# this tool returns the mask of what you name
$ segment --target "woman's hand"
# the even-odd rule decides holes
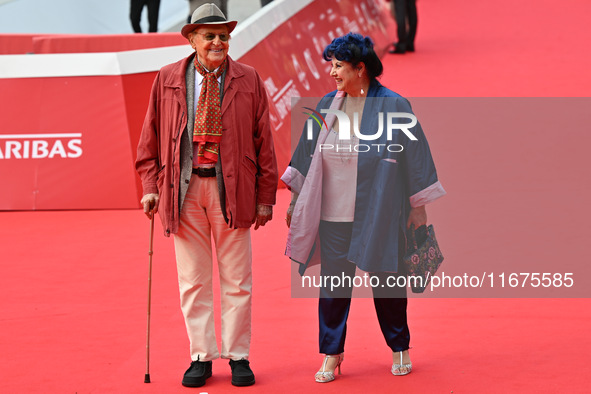
[[[414,224],[415,229],[421,226],[427,224],[427,216],[425,206],[421,206],[419,207],[411,208],[409,216],[407,223],[407,228],[410,228],[411,224]]]
[[[291,223],[291,219],[292,217],[295,204],[290,204],[287,210],[285,219],[286,221],[287,226],[290,227]]]
[[[287,210],[285,219],[286,221],[287,226],[290,227],[291,223],[291,221],[295,205],[297,201],[299,194],[292,192],[292,198],[289,206]]]

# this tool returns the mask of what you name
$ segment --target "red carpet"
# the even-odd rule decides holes
[[[151,355],[151,384],[144,384],[148,224],[139,211],[1,213],[3,253],[0,287],[3,315],[0,321],[1,385],[3,393],[158,393],[191,392],[179,384],[182,373],[188,364],[188,345],[178,304],[172,242],[159,236],[155,238]],[[282,255],[285,227],[281,220],[274,220],[268,227],[254,233],[255,260],[252,362],[258,383],[245,391],[270,393],[283,392],[418,392],[585,392],[585,376],[579,372],[589,350],[590,300],[566,299],[409,299],[409,314],[414,371],[410,376],[400,378],[389,375],[390,355],[381,336],[370,299],[353,299],[343,375],[330,385],[318,385],[311,379],[321,360],[317,353],[316,300],[290,298],[289,284],[290,266]],[[200,392],[218,393],[241,390],[231,386],[228,363],[218,359],[214,364],[214,376]],[[282,189],[276,219],[288,204],[288,194]],[[453,240],[445,245],[449,251],[457,246]]]
[[[230,385],[230,370],[225,359],[214,362],[213,376],[202,389],[184,389],[179,382],[189,362],[188,343],[179,307],[172,240],[164,238],[157,223],[154,250],[151,369],[152,384],[144,384],[146,309],[149,223],[140,211],[0,212],[0,393],[174,393],[178,392],[335,393],[459,393],[588,392],[585,373],[591,342],[591,301],[587,299],[409,299],[413,374],[402,378],[390,375],[391,357],[380,332],[371,300],[353,299],[342,377],[324,386],[312,381],[322,359],[317,353],[317,300],[290,298],[290,264],[283,255],[286,227],[282,220],[290,195],[281,189],[274,222],[253,233],[254,257],[253,335],[251,359],[258,383],[250,388],[236,388]],[[586,149],[591,143],[588,126],[540,136],[534,126],[509,140],[484,133],[478,128],[459,127],[456,134],[442,134],[437,127],[425,127],[444,187],[450,194],[428,208],[430,221],[435,222],[446,259],[443,268],[503,262],[514,264],[517,271],[525,261],[554,262],[558,273],[572,260],[584,264],[583,236],[588,234],[590,185]],[[419,5],[419,32],[415,54],[385,56],[383,84],[408,97],[586,97],[591,90],[591,56],[586,49],[591,33],[587,21],[591,5],[583,0],[567,0],[560,8],[546,0],[475,2],[420,0]]]

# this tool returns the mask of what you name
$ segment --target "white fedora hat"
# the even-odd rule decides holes
[[[187,24],[182,28],[181,33],[185,38],[188,38],[188,34],[201,25],[218,25],[222,24],[227,26],[229,33],[233,31],[238,21],[228,21],[222,11],[213,3],[205,3],[194,11],[191,18],[191,23]]]

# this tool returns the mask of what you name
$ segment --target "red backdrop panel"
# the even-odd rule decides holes
[[[96,77],[15,79],[0,79],[0,88],[5,96],[10,98],[9,105],[0,106],[0,117],[3,121],[0,137],[0,208],[10,210],[55,209],[124,208],[137,207],[136,189],[121,76],[101,76]]]

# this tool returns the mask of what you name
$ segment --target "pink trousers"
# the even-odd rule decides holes
[[[182,207],[179,230],[174,239],[181,304],[190,343],[191,360],[209,361],[220,357],[216,339],[214,319],[212,280],[212,237],[215,245],[220,281],[221,317],[221,357],[235,360],[248,359],[251,339],[251,301],[252,279],[251,267],[252,259],[250,229],[234,229],[228,228],[221,211],[216,177],[203,178],[193,175]]]

